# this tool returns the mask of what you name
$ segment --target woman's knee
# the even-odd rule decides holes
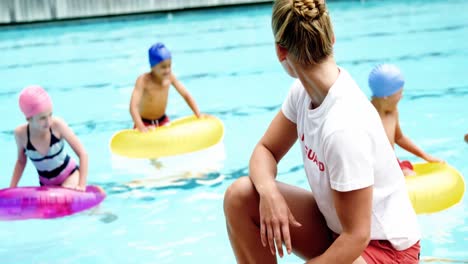
[[[238,179],[231,184],[227,189],[224,196],[224,209],[226,216],[231,212],[236,211],[240,209],[245,211],[245,207],[252,204],[248,202],[253,200],[252,199],[256,198],[256,191],[252,182],[249,177],[245,176]]]

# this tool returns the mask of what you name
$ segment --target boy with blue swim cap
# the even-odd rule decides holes
[[[149,60],[150,66],[151,68],[163,61],[165,60],[169,60],[172,58],[171,54],[164,44],[160,43],[156,43],[149,48],[148,53]]]
[[[397,105],[402,97],[403,88],[405,83],[404,77],[399,69],[395,65],[389,64],[382,64],[375,67],[369,74],[368,83],[372,93],[372,97],[371,101],[381,118],[385,130],[392,147],[396,143],[397,145],[411,153],[429,162],[445,162],[437,158],[430,156],[417,146],[406,136],[402,133],[399,122],[399,117]],[[400,166],[406,176],[414,173],[412,164],[408,161],[399,161]]]
[[[172,56],[170,52],[163,43],[156,43],[148,49],[148,54],[151,71],[143,74],[138,77],[133,91],[130,103],[130,113],[134,122],[134,127],[142,132],[148,131],[148,127],[154,128],[165,125],[169,123],[169,119],[166,114],[166,110],[169,91],[171,84],[184,99],[197,117],[202,117],[195,101],[184,86],[171,71]]]
[[[402,74],[398,68],[394,65],[388,64],[380,64],[374,68],[371,72],[369,76],[369,85],[372,91],[374,97],[378,98],[391,96],[399,91],[403,88],[405,82]]]

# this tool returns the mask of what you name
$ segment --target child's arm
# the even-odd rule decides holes
[[[22,146],[21,139],[19,135],[19,128],[15,129],[15,138],[17,146],[17,151],[18,155],[13,174],[10,185],[10,189],[11,188],[17,187],[17,185],[22,175],[27,162],[27,158],[24,152],[24,147]]]
[[[79,190],[84,191],[86,188],[88,169],[88,156],[83,146],[73,131],[63,120],[57,118],[53,118],[56,124],[56,127],[60,134],[62,138],[66,140],[66,141],[70,146],[78,157],[79,159],[79,182],[75,189]]]
[[[144,83],[143,77],[139,77],[136,82],[135,85],[134,89],[132,93],[130,104],[130,108],[129,110],[132,118],[137,129],[142,132],[146,132],[148,130],[146,126],[145,126],[143,122],[138,108],[143,94],[144,85],[143,81]]]
[[[195,115],[200,119],[201,115],[197,105],[195,101],[183,84],[172,74],[171,77],[171,82],[172,84],[178,92],[184,99],[191,109]]]
[[[444,162],[444,161],[437,158],[433,157],[425,152],[415,144],[407,137],[402,133],[398,120],[395,133],[395,143],[407,151],[427,161],[428,162]]]

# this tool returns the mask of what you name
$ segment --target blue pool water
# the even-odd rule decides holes
[[[27,84],[37,83],[46,87],[54,100],[55,114],[64,118],[79,136],[90,156],[89,183],[102,186],[109,195],[97,210],[55,220],[35,220],[0,223],[0,263],[235,263],[225,229],[222,201],[225,188],[237,178],[247,173],[247,165],[252,149],[279,108],[292,80],[282,70],[275,57],[270,26],[270,5],[261,5],[124,18],[115,20],[85,21],[61,24],[38,25],[18,28],[1,28],[0,33],[0,111],[3,115],[0,129],[0,187],[8,187],[16,157],[13,129],[24,121],[17,105],[18,91]],[[468,2],[462,0],[442,1],[365,1],[330,2],[329,6],[337,37],[335,50],[338,63],[349,70],[363,90],[368,94],[367,74],[374,65],[381,62],[398,63],[407,78],[405,96],[400,104],[402,130],[427,152],[446,160],[463,174],[468,175],[468,144],[463,142],[463,135],[468,132],[468,23],[465,12],[468,8]],[[127,182],[161,174],[163,170],[151,167],[143,173],[140,167],[116,168],[107,145],[114,132],[132,126],[128,110],[129,97],[136,77],[148,69],[146,53],[149,46],[156,41],[164,41],[172,51],[174,71],[192,94],[203,112],[218,116],[225,124],[224,159],[220,167],[202,176],[194,174],[145,187],[128,187]],[[460,204],[439,214],[418,216],[423,230],[422,256],[463,260],[468,260],[467,197]],[[280,164],[278,179],[308,188],[298,147],[294,148]],[[190,114],[190,110],[178,94],[171,92],[168,113],[173,119]],[[36,185],[38,180],[30,163],[19,185]],[[294,256],[288,256],[280,263],[304,263]],[[418,159],[398,149],[399,156],[414,161]],[[198,163],[203,166],[211,164],[209,155]]]

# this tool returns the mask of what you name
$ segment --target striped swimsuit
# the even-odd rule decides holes
[[[29,124],[27,130],[27,145],[24,150],[25,154],[34,164],[39,175],[40,185],[59,186],[74,172],[79,169],[74,160],[64,151],[64,143],[63,139],[59,139],[53,134],[50,128],[51,138],[48,152],[45,156],[38,152],[31,142],[30,139]]]

